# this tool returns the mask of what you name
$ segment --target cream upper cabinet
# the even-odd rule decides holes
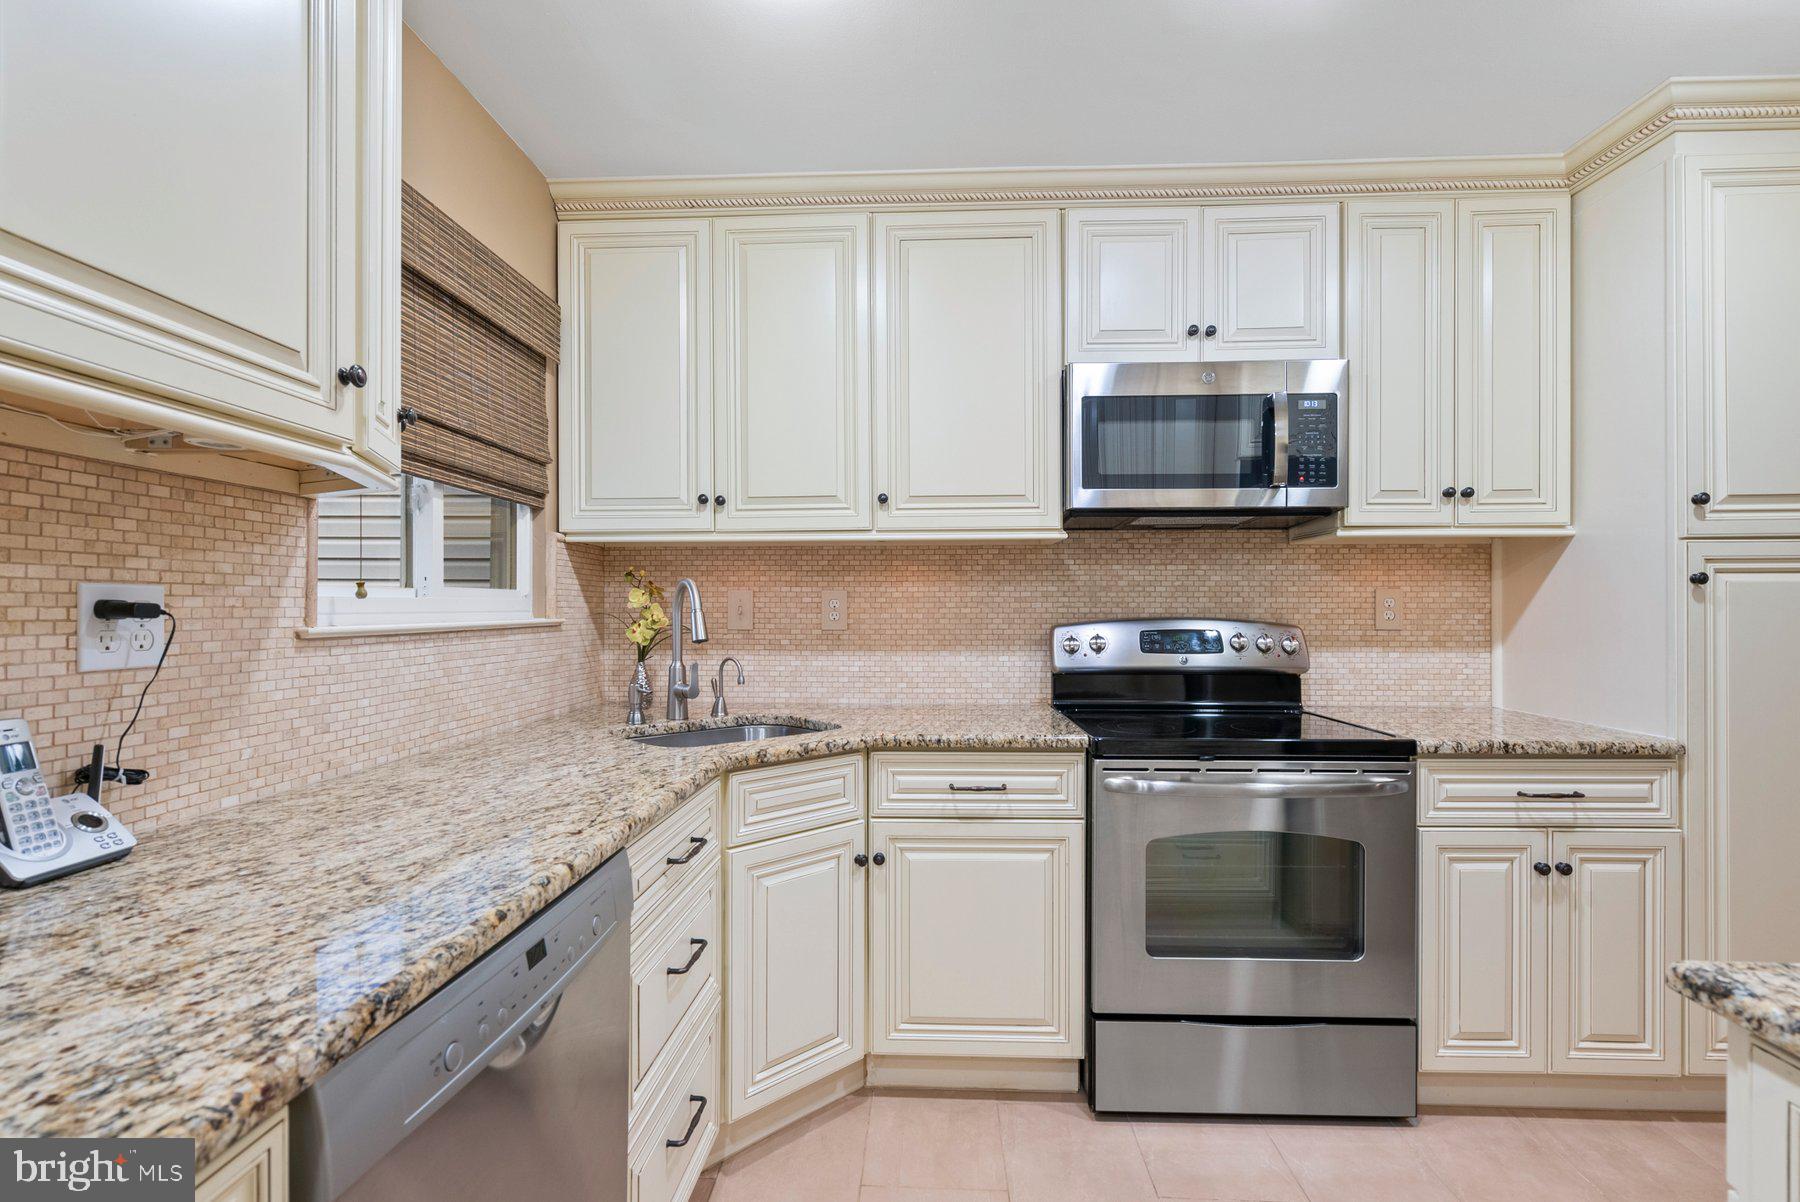
[[[560,228],[559,286],[564,318],[560,387],[560,521],[564,531],[692,532],[714,529],[714,495],[723,495],[712,469],[711,226],[705,219],[566,222]]]
[[[1448,200],[1357,200],[1346,204],[1345,319],[1349,383],[1349,525],[1439,527],[1452,525],[1456,518],[1455,335],[1455,204]]]
[[[870,427],[868,364],[869,217],[862,213],[720,219],[714,226],[716,464],[719,493],[726,499],[715,514],[719,530],[816,529],[867,530],[875,504],[869,483]]]
[[[1340,354],[1339,207],[1336,203],[1221,206],[1203,209],[1200,360],[1337,358]]]
[[[1070,361],[1192,361],[1200,354],[1201,230],[1200,209],[1191,206],[1141,209],[1070,209],[1066,215],[1065,357]]]
[[[395,0],[280,0],[250,5],[168,7],[70,0],[58,4],[8,4],[0,44],[0,371],[0,387],[226,440],[238,429],[249,446],[343,468],[352,456],[380,472],[397,468],[399,5]]]
[[[999,212],[884,213],[876,215],[874,280],[876,527],[882,530],[1057,529],[1060,525],[1060,314],[1059,213],[1054,210],[1011,210]]]
[[[913,820],[876,819],[870,845],[883,861],[870,870],[870,940],[871,1052],[887,1054],[1072,1058],[1082,1055],[1084,1014],[1083,822]]]
[[[1687,895],[1691,898],[1686,956],[1698,959],[1800,961],[1800,875],[1793,872],[1792,850],[1800,844],[1800,808],[1793,804],[1793,782],[1800,778],[1800,747],[1791,726],[1796,680],[1800,678],[1800,642],[1794,635],[1800,612],[1800,543],[1783,540],[1695,541],[1687,545],[1686,571],[1705,574],[1704,584],[1678,583],[1686,595],[1688,828],[1705,854],[1688,857]],[[1695,1025],[1689,1029],[1689,1070],[1717,1072],[1722,1062],[1725,1021],[1697,1007],[1689,1007]]]
[[[1565,194],[1458,201],[1456,266],[1457,362],[1457,524],[1472,526],[1567,525],[1570,520],[1570,203]]]
[[[1683,311],[1685,366],[1679,384],[1684,421],[1687,532],[1694,535],[1800,535],[1800,464],[1792,450],[1800,441],[1800,378],[1794,370],[1794,314],[1800,310],[1800,150],[1774,154],[1692,155],[1682,161],[1685,219]]]

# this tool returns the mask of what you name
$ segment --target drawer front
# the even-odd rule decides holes
[[[628,846],[638,915],[658,900],[681,891],[685,882],[697,875],[709,852],[718,848],[720,839],[719,818],[721,787],[717,781],[708,784],[686,803]]]
[[[872,816],[886,818],[920,817],[1081,818],[1084,812],[1082,756],[1078,754],[1013,752],[882,752],[871,756]]]
[[[655,922],[640,931],[634,927],[631,951],[630,1078],[634,1111],[643,1102],[645,1091],[673,1051],[672,1040],[694,1006],[715,993],[721,953],[718,854],[708,856],[710,879],[696,879],[690,888],[674,900]]]
[[[865,769],[862,755],[848,755],[790,764],[731,774],[727,782],[728,844],[733,847],[762,839],[816,829],[863,816],[865,809]]]
[[[632,1162],[628,1190],[628,1202],[685,1202],[691,1195],[719,1131],[720,1040],[717,1002],[709,1007],[707,1019],[684,1048],[680,1070],[641,1122],[634,1123]]]
[[[1581,759],[1541,760],[1514,759],[1468,760],[1420,760],[1419,783],[1420,824],[1426,826],[1480,826],[1653,827],[1678,825],[1679,770],[1674,761]]]

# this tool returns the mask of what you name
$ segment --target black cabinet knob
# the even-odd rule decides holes
[[[878,504],[883,505],[887,505],[889,501],[889,495],[884,492],[878,494],[877,499]]]
[[[1204,334],[1208,339],[1215,337],[1217,333],[1217,326],[1210,324],[1205,327]]]
[[[1473,498],[1475,491],[1472,486],[1464,486],[1459,493],[1460,497],[1467,499]]]
[[[1455,485],[1445,486],[1441,491],[1441,495],[1446,499],[1450,499],[1456,496],[1457,490]]]
[[[1712,499],[1709,492],[1705,491],[1700,491],[1692,495],[1690,499],[1692,504],[1696,506],[1704,506],[1709,504]]]
[[[1549,876],[1552,870],[1550,864],[1542,861],[1538,861],[1533,864],[1533,869],[1539,876]]]
[[[337,370],[337,378],[341,384],[355,387],[360,389],[367,385],[368,373],[362,365],[354,364]]]
[[[702,493],[698,495],[697,500],[699,504],[703,506],[709,503],[710,499],[707,494]]]
[[[886,861],[885,853],[875,852],[872,858],[874,863],[878,866],[883,865]]]
[[[1690,574],[1688,578],[1690,583],[1697,586],[1704,585],[1709,582],[1710,576],[1708,572],[1704,571],[1697,571]]]
[[[853,856],[853,861],[857,867],[862,867],[868,865],[868,856],[862,853],[858,853]]]
[[[716,506],[723,507],[726,503],[726,497],[721,494],[714,497],[713,501]]]
[[[1555,864],[1555,870],[1558,874],[1566,877],[1572,875],[1573,871],[1573,867],[1569,863],[1560,861]]]
[[[1191,338],[1199,335],[1201,331],[1199,324],[1190,324],[1186,329],[1187,336]]]

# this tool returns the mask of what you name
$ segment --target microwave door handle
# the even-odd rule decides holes
[[[1288,393],[1284,390],[1272,394],[1268,414],[1270,479],[1268,485],[1270,489],[1285,487],[1289,477],[1288,464],[1289,453],[1288,436]]]
[[[1408,779],[1395,776],[1369,775],[1350,780],[1323,780],[1308,776],[1280,776],[1271,774],[1255,779],[1209,780],[1187,775],[1153,778],[1124,775],[1104,775],[1100,781],[1103,791],[1152,797],[1187,797],[1201,799],[1242,799],[1249,797],[1339,798],[1392,796],[1405,793],[1409,786]]]

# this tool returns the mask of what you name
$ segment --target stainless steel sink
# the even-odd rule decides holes
[[[815,732],[816,728],[796,725],[776,724],[751,724],[697,729],[667,733],[630,736],[632,742],[662,747],[700,747],[762,740]]]

